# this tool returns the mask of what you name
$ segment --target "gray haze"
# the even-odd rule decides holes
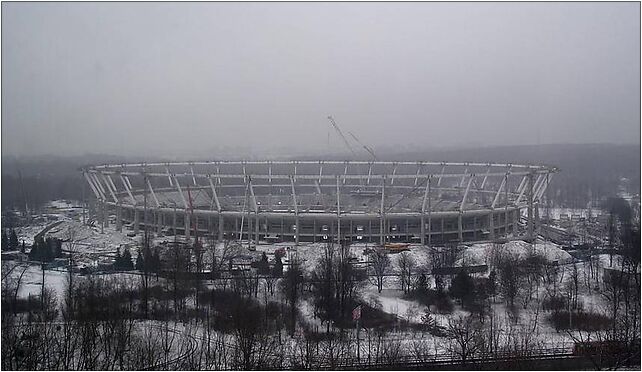
[[[564,143],[640,143],[640,3],[188,3],[2,3],[2,155],[107,153],[128,155],[159,154],[170,156],[219,156],[236,151],[259,155],[345,150],[335,132],[329,133],[328,113],[333,115],[341,127],[377,149],[510,144]]]

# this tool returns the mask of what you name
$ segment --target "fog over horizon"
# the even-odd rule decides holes
[[[640,144],[640,3],[110,3],[2,3],[2,156],[107,154],[127,156],[210,157],[235,154],[269,155],[346,153],[346,148],[326,117],[332,115],[346,135],[351,131],[364,144],[380,150],[572,143]]]

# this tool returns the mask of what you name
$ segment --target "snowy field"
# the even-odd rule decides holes
[[[561,264],[571,262],[573,258],[569,253],[565,251],[557,244],[538,239],[534,245],[523,241],[512,241],[502,244],[484,243],[474,244],[463,251],[460,258],[455,262],[456,266],[489,265],[493,255],[498,254],[500,255],[505,253],[515,255],[518,259],[523,259],[531,255],[537,255],[543,257],[549,262],[557,262]]]
[[[77,221],[67,220],[49,230],[46,234],[46,237],[54,237],[63,240],[63,250],[75,252],[74,259],[79,265],[85,265],[108,264],[112,263],[114,257],[117,249],[123,250],[128,247],[134,257],[140,243],[141,236],[133,237],[127,236],[125,231],[121,232],[116,231],[113,226],[105,228],[102,233],[100,227],[83,225],[82,223]],[[39,233],[42,229],[40,231],[34,230],[31,232]]]
[[[86,226],[65,215],[64,211],[77,209],[77,205],[60,201],[52,203],[51,208],[59,210],[62,223],[52,228],[46,235],[72,241],[64,244],[63,249],[74,250],[79,264],[94,265],[100,263],[111,264],[117,249],[129,248],[133,257],[137,255],[143,232],[134,237],[127,236],[128,231],[117,232],[113,224],[106,228]],[[540,240],[532,244],[521,241],[513,241],[502,244],[485,243],[462,245],[454,262],[454,266],[488,265],[490,271],[494,254],[510,253],[522,259],[532,254],[544,257],[548,261],[558,263],[563,271],[560,281],[561,287],[573,268],[573,258],[557,244]],[[530,334],[541,343],[550,347],[569,344],[570,338],[565,332],[556,332],[545,318],[551,313],[538,310],[538,304],[546,295],[542,286],[534,295],[534,299],[525,309],[519,304],[519,316],[516,320],[507,310],[506,305],[499,300],[491,306],[502,327],[509,329],[519,328],[521,332]],[[386,279],[383,291],[379,294],[373,282],[366,282],[360,292],[363,300],[400,319],[412,323],[419,323],[426,307],[415,301],[404,298],[398,278],[394,275],[398,270],[398,254],[389,254],[392,264],[390,275]],[[256,261],[264,251],[271,261],[276,251],[281,248],[286,251],[286,265],[294,256],[299,259],[305,271],[309,273],[315,269],[323,256],[326,243],[301,243],[297,246],[292,242],[256,245],[256,251],[247,250],[248,242],[240,242],[242,247],[237,253]],[[42,272],[39,265],[32,265],[26,270],[18,296],[40,295],[42,280]],[[420,244],[410,244],[408,254],[415,260],[418,267],[431,268],[434,249]],[[55,290],[57,298],[62,301],[68,272],[47,270],[45,274],[45,286]],[[586,311],[602,311],[605,304],[603,298],[589,286],[579,296]],[[34,236],[51,224],[38,224],[16,229],[20,241],[24,240],[27,245],[32,244]],[[375,244],[358,243],[350,246],[350,254],[358,263],[365,264],[367,260],[367,248],[375,248]],[[300,312],[310,324],[321,327],[320,319],[314,317],[312,304],[305,298],[299,305]],[[598,268],[621,267],[621,257],[604,254],[595,259]],[[449,319],[457,314],[469,314],[458,305],[451,315],[432,314],[438,325],[446,326]],[[576,266],[583,281],[590,275],[587,262],[581,262]],[[154,245],[174,241],[174,236],[157,236],[153,238]],[[561,214],[582,214],[580,210],[561,210],[553,210],[557,217]],[[211,254],[205,253],[205,263],[210,262]],[[428,286],[435,286],[431,275],[428,279]],[[418,336],[409,334],[407,341],[413,340]],[[217,250],[223,249],[223,243],[217,243]],[[206,252],[212,249],[205,244]]]
[[[531,300],[525,309],[520,301],[516,302],[517,316],[510,312],[499,296],[491,306],[504,338],[516,333],[543,348],[572,348],[573,339],[564,331],[556,331],[547,319],[552,313],[541,309],[541,303],[547,295],[543,285],[536,289]],[[491,268],[490,256],[496,251],[510,253],[522,259],[532,254],[537,254],[552,263],[557,263],[562,271],[559,281],[560,294],[565,293],[563,289],[573,269],[573,258],[556,244],[539,240],[534,245],[521,241],[514,241],[503,244],[474,244],[462,249],[456,261],[456,265],[489,265],[489,272]],[[405,299],[397,277],[391,276],[386,278],[382,292],[378,293],[376,286],[372,281],[366,282],[360,293],[363,300],[372,306],[376,306],[385,312],[410,323],[421,323],[421,317],[428,308],[416,301]],[[604,312],[606,303],[603,297],[588,285],[584,285],[578,296],[586,312]],[[302,244],[295,250],[304,261],[306,270],[312,270],[323,254],[324,244]],[[430,265],[430,248],[418,245],[412,245],[409,254],[416,259],[418,265]],[[431,314],[437,324],[446,328],[449,320],[458,315],[468,315],[469,311],[463,310],[456,302],[453,314]],[[312,304],[304,300],[300,306],[301,313],[309,323],[320,325],[320,320],[314,317]],[[591,282],[588,262],[576,262],[579,279],[585,283]],[[601,268],[610,266],[610,255],[597,255],[594,262],[598,275],[602,275]],[[351,253],[361,261],[366,259],[363,252],[365,244],[351,246]],[[390,255],[392,263],[391,274],[398,270],[397,255]],[[621,258],[614,255],[612,268],[620,268]],[[416,340],[417,334],[408,334],[406,341]],[[429,276],[428,285],[434,287],[434,280]],[[435,337],[428,335],[429,339],[435,342]]]
[[[42,288],[43,276],[43,272],[40,265],[30,263],[22,276],[18,293],[18,298],[26,298],[30,296],[40,296]],[[69,272],[63,269],[44,270],[44,279],[45,287],[55,291],[56,297],[61,305],[62,303],[67,285]],[[121,277],[127,277],[133,279],[137,279],[139,275],[124,273],[113,273],[109,274],[97,274],[100,276],[112,278]],[[11,277],[18,279],[23,272],[24,264],[11,271]],[[3,262],[3,271],[13,266],[15,262],[10,261],[8,262]],[[76,272],[73,277],[79,276]]]

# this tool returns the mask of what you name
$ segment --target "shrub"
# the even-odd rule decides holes
[[[580,311],[571,313],[569,317],[569,311],[561,311],[551,314],[548,318],[557,331],[570,329],[584,331],[597,331],[607,329],[611,326],[611,319],[604,315],[597,313]]]
[[[543,300],[542,305],[543,310],[550,310],[557,311],[562,310],[567,307],[566,303],[566,299],[562,296],[551,296],[553,297],[548,297]]]
[[[437,313],[444,314],[448,314],[452,313],[454,309],[454,305],[452,300],[444,291],[429,289],[422,289],[418,288],[407,293],[404,297],[404,299],[413,300],[418,302],[423,305],[433,307]]]

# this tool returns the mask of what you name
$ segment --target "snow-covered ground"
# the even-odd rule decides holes
[[[73,248],[77,253],[77,262],[90,264],[101,261],[110,263],[117,248],[128,247],[135,258],[142,237],[142,233],[135,237],[127,237],[127,231],[117,232],[113,224],[101,231],[100,227],[92,227],[86,226],[65,216],[63,211],[62,218],[63,222],[49,231],[48,235],[66,240],[70,238],[76,243],[74,247],[67,242],[63,249]],[[554,243],[538,240],[534,245],[521,241],[513,241],[502,244],[480,243],[462,247],[454,265],[487,265],[491,263],[490,259],[496,250],[512,253],[523,259],[534,252],[552,262],[557,261],[565,272],[562,278],[566,280],[573,265],[563,265],[572,261],[572,257]],[[412,322],[420,322],[426,307],[415,301],[404,299],[397,277],[387,277],[383,292],[379,294],[373,283],[367,283],[361,290],[361,298],[373,305],[379,305],[382,311]],[[257,260],[264,251],[271,260],[277,249],[285,249],[287,258],[298,257],[307,273],[315,269],[324,254],[326,243],[302,243],[297,246],[292,242],[256,245],[256,252],[247,250],[247,242],[241,242],[243,255]],[[517,323],[524,333],[529,330],[544,343],[552,345],[568,342],[568,336],[563,332],[557,333],[545,319],[550,313],[536,310],[535,301],[524,309],[520,309],[520,316]],[[40,295],[42,272],[39,266],[35,265],[27,269],[18,296]],[[45,271],[45,284],[56,291],[58,298],[62,299],[67,276],[67,271]],[[417,266],[430,266],[433,249],[419,244],[410,244],[408,254],[416,260]],[[579,294],[586,311],[600,311],[603,307],[603,299],[594,291],[588,289]],[[49,225],[38,224],[17,229],[19,239],[30,245],[33,241],[33,237]],[[350,246],[350,254],[363,264],[367,261],[366,249],[375,247],[374,244],[357,243]],[[298,305],[302,315],[313,325],[321,326],[320,321],[313,315],[313,305],[305,299]],[[492,306],[502,325],[507,327],[510,321],[504,303],[497,303]],[[457,305],[453,315],[432,314],[439,325],[446,326],[449,319],[458,314],[468,314]],[[600,267],[610,267],[611,257],[607,254],[596,257]],[[62,211],[76,207],[73,203],[55,202],[51,207]],[[392,264],[391,273],[396,273],[399,254],[389,254]],[[584,279],[588,274],[587,262],[580,262],[577,267]],[[154,237],[154,243],[171,242],[173,237]],[[620,257],[613,256],[613,268],[621,266]],[[564,213],[581,214],[581,212],[558,210],[557,215]],[[544,299],[544,287],[534,297]],[[537,317],[539,325],[531,329],[535,317]],[[433,279],[428,277],[429,285],[433,286]],[[219,250],[224,243],[218,243]],[[416,336],[409,335],[409,340]],[[206,254],[205,261],[210,258]]]
[[[18,240],[21,245],[24,240],[26,246],[30,246],[33,244],[35,235],[39,234],[45,227],[46,229],[47,224],[35,224],[27,226],[19,227],[15,229]]]
[[[25,298],[31,295],[32,296],[40,296],[42,283],[42,271],[40,265],[30,265],[26,270],[19,288],[18,297]],[[62,303],[62,299],[64,298],[64,289],[66,286],[68,273],[63,271],[45,270],[45,287],[54,290],[59,303]],[[19,275],[22,270],[17,268],[13,274]]]
[[[121,248],[121,254],[125,247],[128,247],[134,257],[139,245],[141,237],[128,237],[125,232],[117,232],[113,226],[103,229],[102,234],[100,227],[95,227],[88,226],[76,221],[65,221],[47,232],[46,236],[59,238],[63,240],[63,250],[72,250],[76,253],[75,260],[80,264],[110,263],[117,249]]]
[[[40,296],[42,287],[43,272],[40,265],[34,264],[28,265],[20,282],[18,297],[25,298],[29,296]],[[44,277],[45,287],[54,290],[59,301],[62,301],[67,284],[69,272],[63,269],[44,270]],[[135,274],[123,273],[113,273],[111,274],[101,274],[97,275],[111,278],[122,277],[129,277],[133,279],[138,278]],[[25,264],[23,264],[12,271],[10,275],[16,280],[22,273]],[[3,270],[13,266],[14,262],[3,262]],[[79,276],[75,272],[73,276]]]
[[[456,266],[490,265],[491,257],[495,254],[509,253],[515,255],[520,259],[524,259],[530,255],[535,254],[543,257],[550,262],[566,263],[572,261],[572,256],[558,245],[551,242],[546,242],[542,240],[537,240],[534,245],[523,241],[516,240],[502,244],[484,243],[474,244],[462,251],[461,256],[456,262]]]

